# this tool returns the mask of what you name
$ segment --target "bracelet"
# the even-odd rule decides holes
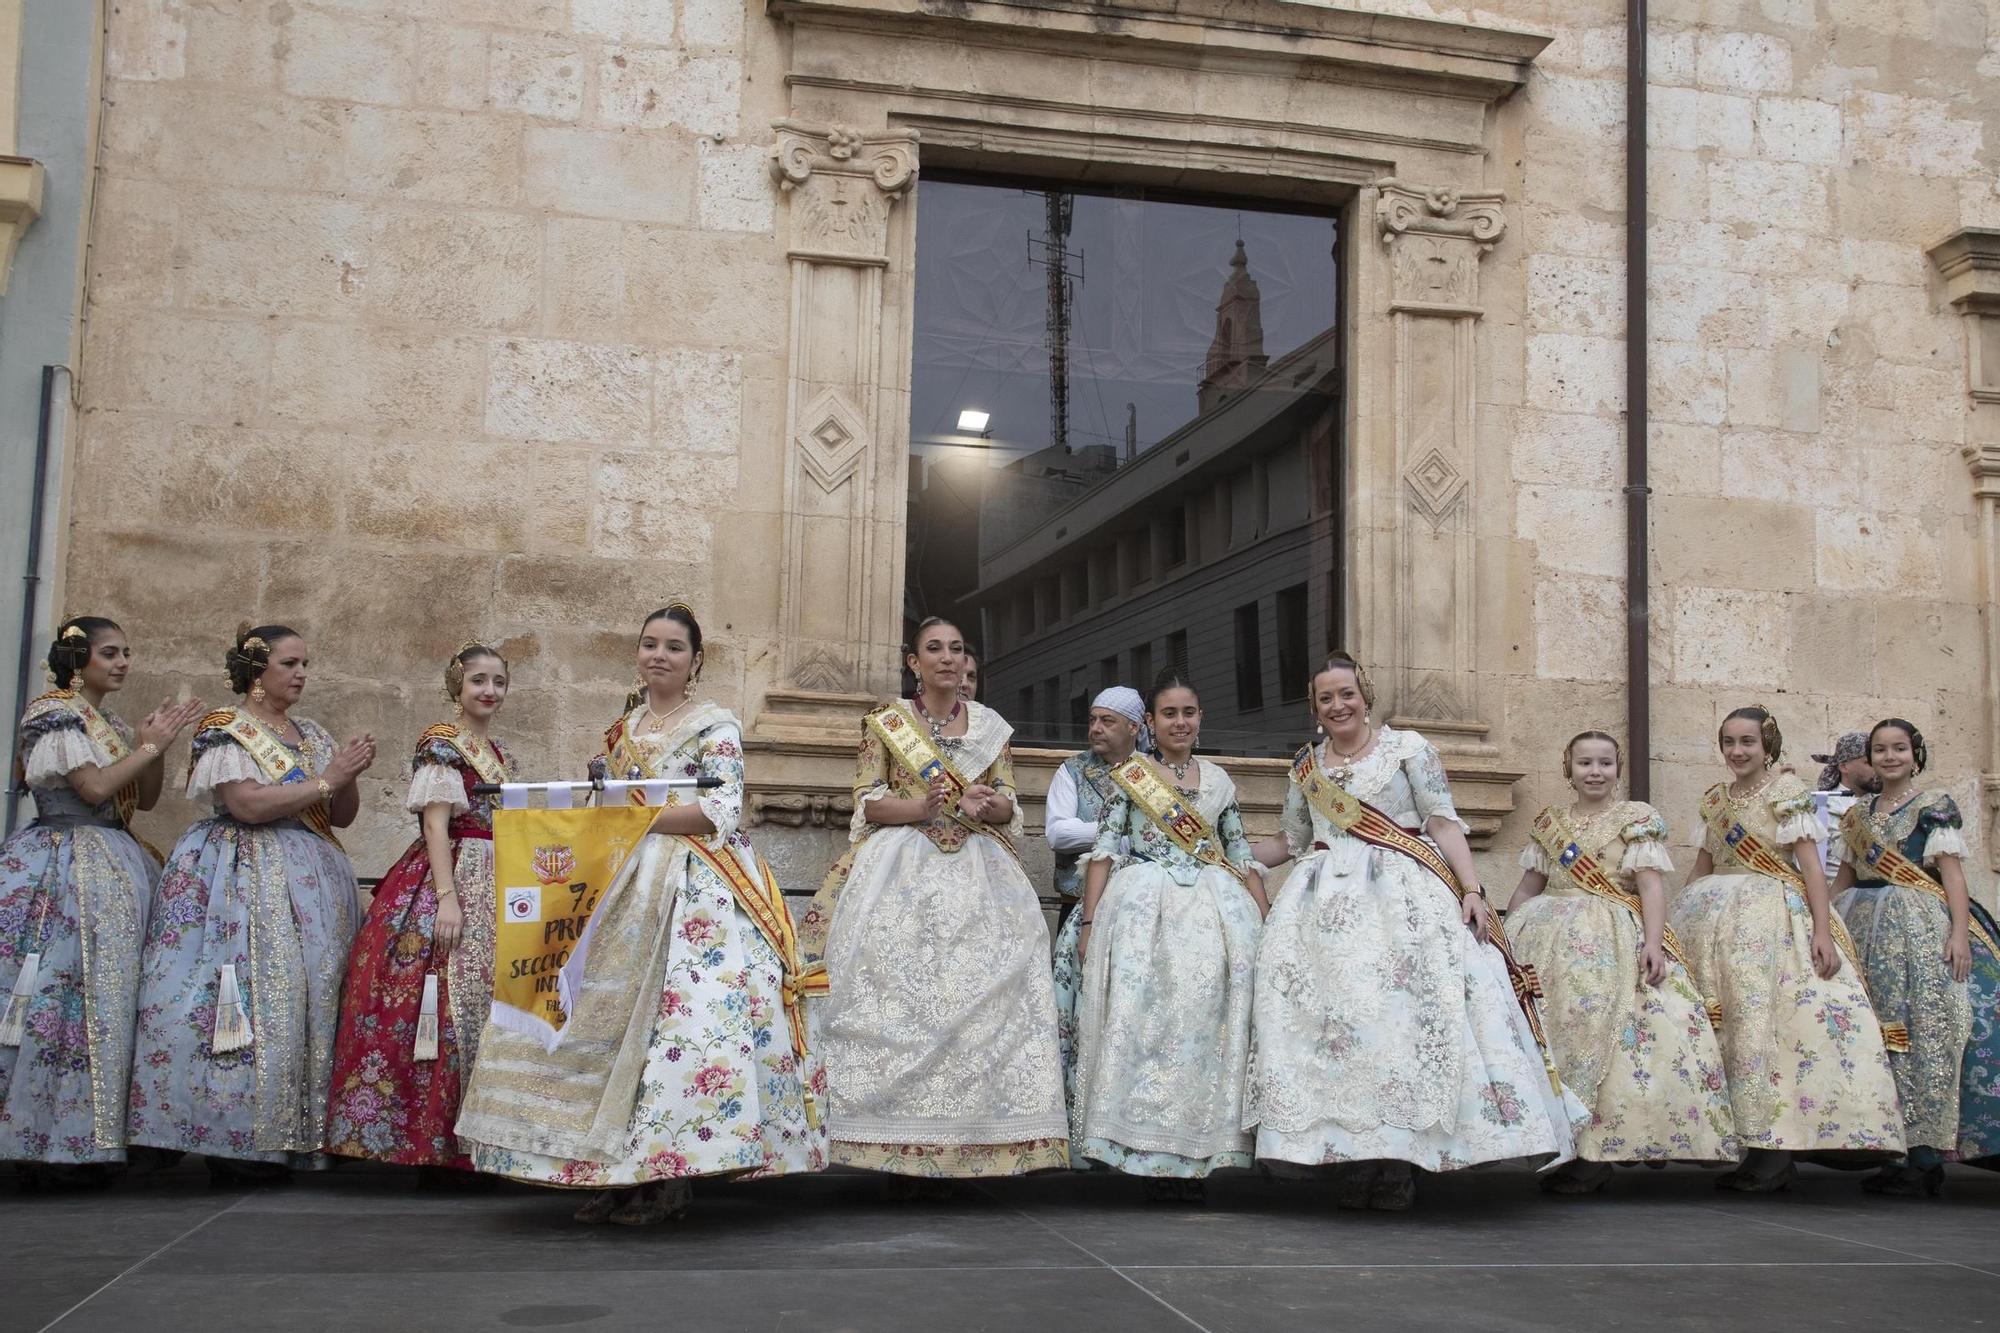
[[[434,896],[440,900],[457,896],[457,890],[455,886],[445,887],[440,887],[433,885]]]
[[[316,783],[321,799],[330,800],[333,793],[329,783],[323,778],[317,778]]]
[[[136,748],[150,759],[158,757],[161,753],[160,748],[157,744],[150,742],[143,742]]]
[[[1087,917],[1080,918],[1080,927],[1087,927],[1092,924],[1093,918]]]

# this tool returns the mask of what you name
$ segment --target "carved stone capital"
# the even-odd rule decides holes
[[[1944,281],[1946,300],[1965,314],[2000,315],[2000,229],[1971,227],[1962,229],[1929,249],[1928,254]]]
[[[865,134],[850,128],[782,119],[773,123],[778,135],[770,160],[770,173],[783,192],[794,195],[792,256],[831,262],[886,263],[889,212],[918,176],[917,131],[909,130]]]
[[[1975,497],[1984,500],[2000,500],[2000,443],[1970,443],[1962,447],[1961,454],[1972,478]]]
[[[1478,262],[1505,233],[1504,194],[1497,191],[1463,192],[1449,188],[1422,188],[1390,178],[1377,182],[1376,219],[1384,245],[1390,247],[1392,309],[1447,315],[1478,315]]]

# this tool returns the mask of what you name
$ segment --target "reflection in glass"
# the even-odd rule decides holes
[[[1329,649],[1340,583],[1337,496],[1341,375],[1336,224],[1330,215],[1197,202],[1134,191],[1105,194],[931,177],[919,186],[905,615],[949,615],[981,650],[981,697],[1007,714],[1021,743],[1080,747],[1089,699],[1109,682],[1149,689],[1158,669],[1182,666],[1202,691],[1204,751],[1287,755],[1310,728],[1302,705],[1311,660]]]

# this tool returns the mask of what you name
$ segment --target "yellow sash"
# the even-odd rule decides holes
[[[79,718],[88,737],[116,764],[129,756],[131,751],[116,729],[80,692],[73,689],[59,689],[46,692],[31,701],[30,705],[47,701],[60,703]],[[139,799],[139,784],[136,779],[115,793],[113,800],[117,815],[129,834]],[[133,833],[134,839],[158,861],[165,859],[156,849]]]
[[[949,790],[943,813],[970,831],[991,837],[1018,862],[1020,854],[1002,829],[966,815],[959,808],[959,802],[969,785],[945,757],[927,733],[927,729],[915,725],[900,707],[889,705],[867,714],[866,726],[907,769],[927,785],[937,777],[943,777]]]
[[[419,737],[418,748],[427,740],[437,740],[445,742],[459,755],[483,783],[498,785],[506,782],[507,772],[497,748],[490,743],[478,754],[467,748],[460,730],[452,724],[440,723],[430,727]]]
[[[1387,814],[1355,796],[1324,773],[1310,745],[1299,751],[1290,774],[1314,810],[1335,827],[1367,844],[1409,857],[1436,877],[1462,902],[1467,893],[1449,864],[1436,848],[1403,828]],[[1539,1045],[1554,1089],[1560,1091],[1560,1080],[1548,1055],[1546,1037],[1535,1001],[1543,992],[1533,967],[1520,963],[1514,956],[1498,916],[1488,915],[1488,935],[1503,957],[1516,998]]]
[[[1218,846],[1215,833],[1200,813],[1185,802],[1178,793],[1162,780],[1151,764],[1137,755],[1111,770],[1113,780],[1129,799],[1179,847],[1203,865],[1223,869],[1240,882],[1247,882],[1244,872],[1225,858]]]
[[[670,834],[730,886],[735,900],[779,958],[783,974],[781,996],[789,1027],[809,1124],[817,1129],[819,1119],[806,1065],[808,1034],[804,1000],[829,994],[828,974],[823,964],[807,968],[801,958],[795,925],[768,864],[758,862],[762,884],[750,875],[733,852],[715,853],[697,836]],[[607,735],[607,749],[620,774],[636,769],[644,779],[659,776],[641,749],[627,741],[621,720]],[[634,792],[634,799],[643,801],[643,793]]]
[[[1596,857],[1603,847],[1585,851],[1577,840],[1575,832],[1563,812],[1552,806],[1539,813],[1531,827],[1531,834],[1549,860],[1584,891],[1625,908],[1643,926],[1643,904],[1638,894],[1629,890]],[[1670,925],[1662,924],[1662,948],[1694,978],[1694,970]],[[1723,1015],[1719,1001],[1704,1000],[1712,1025],[1719,1026]],[[1621,834],[1623,830],[1614,826],[1613,836]]]
[[[263,774],[279,785],[304,782],[315,776],[304,767],[302,760],[280,737],[255,718],[239,709],[222,709],[208,714],[200,724],[201,729],[223,729],[249,753]],[[332,828],[328,801],[323,798],[299,811],[299,817],[305,826],[337,848],[342,847]]]
[[[1855,856],[1857,873],[1864,867],[1890,884],[1923,892],[1949,907],[1949,900],[1942,886],[1892,845],[1879,839],[1863,812],[1863,805],[1859,801],[1842,816],[1841,836]],[[2000,957],[2000,948],[1977,916],[1969,912],[1969,933],[1995,955]]]

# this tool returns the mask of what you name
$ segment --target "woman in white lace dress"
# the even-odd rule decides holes
[[[828,1069],[832,1162],[904,1176],[938,1178],[1010,1175],[1068,1164],[1067,1126],[1058,1056],[1048,934],[1037,897],[1013,849],[1022,827],[1008,745],[1012,730],[998,714],[957,694],[966,649],[962,634],[951,623],[932,619],[921,624],[906,663],[920,680],[917,697],[878,708],[865,722],[854,787],[853,850],[831,871],[800,932],[808,962],[823,949],[830,993],[815,1003],[815,1032]]]
[[[1259,861],[1300,861],[1273,903],[1259,951],[1253,1024],[1255,1047],[1245,1114],[1260,1159],[1299,1166],[1360,1163],[1337,1179],[1341,1203],[1387,1209],[1409,1208],[1415,1197],[1415,1167],[1441,1172],[1504,1159],[1566,1160],[1573,1151],[1573,1125],[1587,1119],[1588,1111],[1559,1089],[1525,1001],[1519,1003],[1485,902],[1438,753],[1422,736],[1369,722],[1372,687],[1354,659],[1338,653],[1312,678],[1312,707],[1327,738],[1298,756],[1282,819],[1283,837],[1259,844]],[[1344,826],[1328,813],[1352,814],[1356,797],[1388,820]],[[1464,891],[1462,902],[1426,860],[1446,865]],[[1409,844],[1407,855],[1381,842]]]
[[[1257,938],[1268,903],[1244,833],[1233,782],[1219,766],[1193,756],[1202,714],[1195,690],[1171,673],[1153,689],[1146,716],[1158,739],[1158,760],[1134,755],[1111,770],[1116,793],[1099,821],[1099,835],[1087,863],[1078,945],[1082,961],[1071,1138],[1089,1159],[1151,1180],[1155,1197],[1202,1197],[1201,1179],[1217,1168],[1251,1166],[1252,1137],[1241,1126]]]

